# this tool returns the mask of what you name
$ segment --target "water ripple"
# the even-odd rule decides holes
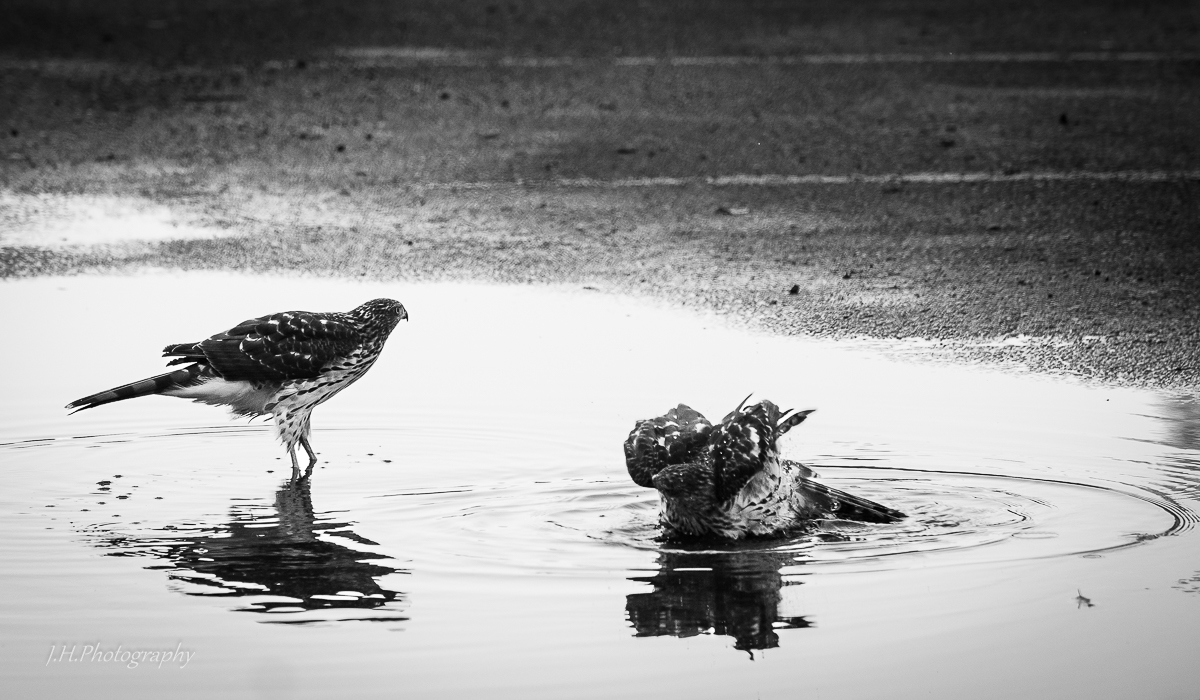
[[[816,572],[879,571],[1093,554],[1137,544],[1194,527],[1197,515],[1165,494],[1123,484],[1102,485],[1032,477],[884,466],[905,456],[871,449],[824,456],[817,466],[823,482],[904,511],[909,517],[887,525],[823,519],[787,538],[728,543],[664,541],[658,526],[658,495],[629,482],[618,454],[608,455],[561,437],[548,438],[535,430],[469,430],[453,426],[425,432],[424,428],[322,431],[322,447],[334,463],[310,484],[283,484],[264,492],[261,473],[226,455],[274,454],[262,428],[191,429],[174,433],[105,435],[0,445],[12,455],[37,447],[70,464],[82,451],[103,446],[88,457],[122,469],[84,492],[48,504],[74,513],[71,521],[88,542],[114,556],[145,557],[166,573],[168,586],[181,594],[238,600],[235,610],[260,613],[269,621],[295,623],[367,620],[401,623],[408,617],[405,579],[410,573],[512,580],[552,575],[598,580],[620,575],[653,589],[628,597],[627,616],[639,635],[687,634],[724,627],[747,650],[771,647],[776,629],[805,627],[810,621],[771,612],[782,589]],[[161,468],[155,457],[186,441],[192,463],[209,465],[206,470],[177,473]],[[189,504],[186,498],[204,498],[220,506]]]

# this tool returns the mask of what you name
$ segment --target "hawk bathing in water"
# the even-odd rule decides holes
[[[162,355],[173,358],[167,365],[186,365],[174,371],[118,387],[73,401],[66,408],[80,410],[153,393],[189,399],[199,402],[229,407],[236,416],[272,415],[278,435],[291,456],[294,479],[300,475],[295,449],[298,442],[309,456],[306,478],[318,460],[309,442],[311,410],[360,378],[376,361],[388,337],[400,320],[409,318],[403,305],[392,299],[375,299],[345,313],[282,312],[245,321],[229,330],[199,342],[168,345]]]
[[[777,439],[804,420],[813,411],[781,411],[773,402],[765,401],[748,406],[740,405],[715,426],[694,409],[682,404],[659,417],[639,421],[624,444],[627,468],[635,484],[658,489],[662,497],[662,521],[669,534],[692,536],[714,535],[727,538],[779,535],[814,518],[837,518],[886,523],[905,517],[903,513],[813,481],[813,472],[799,463],[779,459]]]

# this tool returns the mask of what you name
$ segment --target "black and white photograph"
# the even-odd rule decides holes
[[[4,698],[188,699],[717,700],[1200,700],[1200,1],[1170,0],[0,0],[0,695]]]

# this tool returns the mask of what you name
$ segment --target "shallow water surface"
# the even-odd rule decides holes
[[[985,370],[890,361],[866,346],[754,335],[709,318],[589,290],[458,285],[373,284],[314,279],[254,279],[215,274],[37,279],[0,284],[0,308],[21,339],[0,347],[8,387],[0,402],[0,509],[4,687],[17,697],[93,693],[138,697],[330,697],[351,689],[364,696],[696,697],[1200,697],[1200,538],[1195,527],[1200,485],[1200,410],[1191,398]],[[783,442],[784,455],[813,466],[824,482],[902,510],[910,517],[888,526],[825,520],[789,539],[725,544],[662,542],[656,529],[657,494],[634,485],[625,473],[620,444],[636,418],[658,414],[681,401],[718,418],[750,392],[786,406],[819,410]],[[375,296],[398,297],[411,312],[367,377],[315,412],[313,443],[322,460],[310,483],[290,484],[287,458],[263,423],[227,420],[214,408],[153,396],[67,416],[62,406],[74,398],[161,371],[157,351],[167,343],[197,340],[248,317],[282,309],[343,310]],[[190,651],[186,664],[102,661],[118,649]]]
[[[59,195],[46,193],[36,194],[16,194],[0,191],[0,244],[49,248],[116,243],[128,241],[176,240],[194,238],[208,238],[233,234],[228,230],[194,224],[167,207],[145,199],[104,196]]]

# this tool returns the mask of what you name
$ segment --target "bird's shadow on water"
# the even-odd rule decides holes
[[[334,536],[369,546],[376,543],[351,531],[349,523],[333,521],[315,514],[308,480],[286,481],[275,494],[274,509],[239,504],[231,510],[231,520],[220,525],[203,527],[166,525],[149,535],[109,535],[100,539],[98,546],[114,550],[108,556],[154,556],[170,563],[145,567],[164,570],[185,594],[224,597],[262,597],[237,610],[261,613],[276,613],[357,609],[353,620],[400,621],[409,619],[400,613],[408,600],[405,593],[383,587],[377,579],[390,574],[405,574],[409,571],[384,564],[387,556],[342,545],[329,539]],[[298,619],[289,615],[275,615],[264,621],[296,624],[328,620],[332,618]]]
[[[652,591],[627,595],[626,603],[627,616],[638,637],[669,636],[684,638],[704,634],[724,635],[734,638],[734,648],[748,652],[753,659],[753,651],[779,647],[778,630],[806,628],[813,625],[805,616],[780,615],[783,587],[801,583],[784,577],[782,567],[796,563],[794,552],[760,551],[660,551],[658,558],[659,571],[652,576],[629,579],[654,586]]]

